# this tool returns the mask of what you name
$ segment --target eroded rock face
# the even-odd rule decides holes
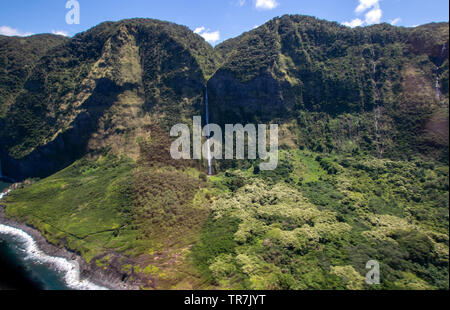
[[[265,123],[277,118],[281,118],[286,115],[288,107],[287,102],[282,101],[282,90],[288,86],[286,82],[278,81],[269,74],[257,77],[250,82],[244,83],[235,78],[230,72],[224,71],[218,71],[208,83],[208,87],[211,104],[211,121],[218,124],[253,123]]]
[[[411,29],[380,25],[358,29],[350,29],[337,24],[302,16],[283,16],[241,36],[223,43],[214,49],[200,37],[185,27],[153,20],[139,19],[102,24],[69,40],[65,40],[35,62],[28,78],[23,81],[23,90],[12,100],[11,94],[0,98],[0,153],[4,174],[19,180],[29,177],[45,177],[63,168],[85,154],[105,151],[137,158],[138,151],[137,137],[148,135],[147,128],[155,124],[167,130],[175,124],[189,122],[192,116],[204,114],[204,86],[208,84],[211,112],[211,122],[221,124],[270,123],[289,124],[291,140],[311,149],[328,150],[339,149],[348,142],[365,151],[381,153],[385,156],[396,156],[396,143],[404,146],[400,153],[423,153],[424,145],[434,157],[442,147],[442,134],[423,137],[424,133],[436,131],[434,125],[448,106],[448,24],[433,24]],[[436,80],[440,86],[440,99],[435,99]],[[7,80],[11,75],[0,71],[0,75]]]
[[[287,136],[297,135],[298,146],[320,151],[341,151],[350,144],[379,157],[401,158],[420,153],[445,158],[445,148],[441,147],[444,135],[427,134],[433,126],[427,125],[435,119],[446,114],[448,102],[448,25],[444,23],[426,25],[412,29],[398,28],[384,24],[358,29],[351,29],[305,16],[283,16],[237,38],[224,42],[215,49],[225,55],[223,64],[208,82],[212,120],[221,124],[232,123],[276,122],[289,125],[291,131]]]
[[[72,121],[68,129],[56,135],[54,139],[48,143],[35,148],[32,152],[20,159],[16,159],[4,152],[0,153],[4,174],[16,180],[21,180],[33,177],[46,177],[62,169],[70,164],[88,151],[88,142],[93,132],[98,131],[98,121],[114,101],[123,88],[118,86],[113,82],[107,79],[100,79],[96,81],[96,87],[90,96],[80,107],[83,111],[77,114],[76,118]]]
[[[212,53],[212,48],[198,36],[186,28],[168,23],[150,20],[133,20],[114,24],[106,23],[75,37],[68,43],[59,47],[54,58],[43,58],[27,81],[24,93],[15,103],[5,117],[0,119],[0,136],[1,140],[0,151],[4,173],[18,181],[29,177],[46,177],[65,167],[87,153],[110,151],[118,155],[124,152],[132,158],[137,157],[138,149],[136,138],[147,134],[147,127],[157,121],[167,126],[182,115],[190,119],[200,105],[206,72],[199,63],[204,54]],[[196,44],[198,50],[193,51],[189,44]],[[182,37],[190,42],[181,41]]]

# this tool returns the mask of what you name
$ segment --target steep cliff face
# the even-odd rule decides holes
[[[1,121],[3,125],[0,130],[1,144],[1,158],[5,174],[18,179],[37,176],[44,177],[54,173],[88,152],[109,151],[119,154],[125,151],[131,157],[139,151],[135,140],[137,136],[145,134],[145,127],[155,122],[163,126],[180,117],[192,115],[200,106],[205,79],[213,71],[215,58],[211,47],[187,28],[168,23],[150,20],[129,20],[116,23],[105,23],[77,36],[52,50],[51,54],[43,56],[25,82],[24,89],[10,106]]]
[[[379,156],[405,156],[424,151],[436,154],[436,149],[442,148],[442,142],[447,134],[440,130],[436,139],[427,134],[427,128],[435,128],[434,118],[439,118],[442,124],[448,105],[448,23],[432,24],[414,28],[401,28],[383,24],[362,28],[351,29],[337,24],[303,16],[283,16],[237,38],[225,42],[216,48],[226,61],[209,81],[213,119],[221,123],[267,121],[289,122],[294,119],[298,126],[297,132],[299,144],[317,150],[346,150],[350,144],[359,149],[371,152]],[[439,83],[439,90],[435,90],[436,78]]]
[[[367,260],[378,259],[384,272],[381,289],[448,289],[448,24],[432,24],[410,29],[382,25],[353,29],[305,16],[284,16],[213,48],[187,28],[160,21],[140,19],[104,23],[37,55],[9,101],[0,101],[4,113],[0,115],[0,156],[3,173],[14,178],[45,177],[10,193],[5,199],[5,216],[37,228],[50,243],[79,253],[90,266],[120,277],[122,282],[147,289],[372,289],[364,284]],[[275,171],[261,171],[254,161],[217,161],[218,174],[208,179],[201,162],[171,159],[169,128],[178,123],[190,123],[192,115],[203,115],[205,83],[208,87],[212,123],[280,123],[279,165]],[[5,90],[15,75],[0,73]]]
[[[368,152],[379,157],[405,157],[417,154],[423,154],[446,160],[448,152],[448,23],[432,24],[414,28],[399,28],[384,24],[363,28],[352,29],[310,17],[294,15],[277,18],[252,31],[225,42],[214,49],[186,27],[148,19],[138,19],[104,23],[71,39],[49,36],[23,39],[1,37],[1,49],[11,51],[0,61],[14,65],[3,66],[1,74],[0,153],[4,173],[19,179],[52,174],[86,153],[104,152],[125,153],[135,159],[138,153],[137,137],[147,135],[150,127],[155,124],[166,129],[203,112],[203,90],[207,80],[210,97],[211,121],[219,124],[234,123],[276,122],[284,125],[286,139],[281,140],[291,147],[306,147],[316,151]],[[50,42],[32,52],[33,58],[8,57],[12,50],[31,52],[30,48],[38,38]]]
[[[0,36],[0,118],[2,118],[10,105],[14,102],[16,96],[22,89],[26,80],[29,76],[37,62],[47,53],[56,46],[70,40],[62,36],[46,34],[36,35],[28,37],[12,37]]]

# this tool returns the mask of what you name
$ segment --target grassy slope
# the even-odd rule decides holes
[[[22,190],[13,193],[7,200],[12,203],[7,207],[7,215],[27,222],[35,226],[44,233],[49,240],[56,244],[68,243],[69,247],[83,254],[88,262],[102,250],[112,248],[121,251],[126,250],[126,244],[136,236],[130,229],[130,210],[131,194],[127,192],[127,184],[130,180],[130,174],[134,164],[128,160],[112,160],[107,157],[96,162],[80,161],[50,177]],[[117,238],[112,237],[117,234]]]
[[[295,142],[281,150],[279,169],[273,172],[259,172],[249,163],[223,163],[219,174],[207,180],[199,167],[172,162],[167,156],[168,140],[158,132],[147,141],[140,141],[141,154],[138,161],[110,156],[80,160],[52,176],[11,194],[7,199],[7,216],[35,225],[52,242],[80,252],[86,260],[103,268],[117,268],[146,288],[237,288],[302,289],[363,288],[364,265],[370,258],[379,260],[386,275],[382,280],[382,288],[448,288],[448,165],[426,162],[410,157],[409,161],[380,160],[354,149],[353,141],[365,140],[364,131],[356,138],[347,132],[348,118],[374,123],[370,115],[342,114],[343,119],[313,112],[294,116],[300,126],[289,134],[313,151],[297,151]],[[155,59],[156,64],[146,63],[143,86],[146,96],[145,108],[152,113],[164,111],[160,118],[167,122],[189,116],[200,102],[202,85],[194,85],[179,93],[180,82],[171,75],[172,67],[165,71],[158,71],[159,62],[166,63],[158,49],[154,50],[152,44],[141,48],[147,59]],[[275,51],[266,47],[274,43],[270,23],[254,33],[262,38],[257,45],[251,47],[247,58],[234,57],[229,66],[244,75],[243,80],[251,79],[273,60],[280,61],[278,70],[291,82],[295,83],[296,68],[288,67],[289,59],[260,53]],[[152,30],[153,22],[138,20],[124,23],[142,30],[142,37],[166,44],[165,48],[177,55],[181,51],[196,49],[194,40],[182,40],[185,30],[163,23],[164,35],[160,39]],[[90,63],[99,58],[104,41],[87,51],[83,41],[91,42],[93,37],[109,38],[122,24],[105,23],[98,28],[79,36],[73,47],[73,57],[82,55]],[[202,45],[197,55],[184,54],[184,62],[176,69],[183,70],[195,58],[201,68],[186,75],[186,81],[210,76],[213,71],[210,49]],[[59,68],[52,76],[56,81],[66,74],[66,58],[62,57],[53,64]],[[179,102],[188,93],[191,99],[188,105],[180,110]],[[72,78],[67,78],[62,89],[74,87]],[[257,64],[248,72],[243,70],[246,61]],[[320,153],[337,149],[340,155]],[[232,48],[228,47],[220,56],[225,58]],[[328,63],[329,67],[338,72],[334,63]],[[78,68],[84,73],[88,66],[84,65]],[[317,48],[309,53],[316,57]],[[319,72],[315,65],[309,71]],[[161,86],[153,81],[164,80]],[[308,28],[308,35],[316,33]]]
[[[166,153],[159,151],[158,143],[141,146],[143,152],[153,154],[136,162],[107,156],[96,160],[80,160],[61,172],[7,196],[7,215],[35,226],[52,242],[80,252],[84,258],[106,269],[112,267],[111,257],[121,258],[114,266],[149,288],[208,288],[287,289],[364,289],[365,263],[372,258],[381,262],[384,275],[381,288],[387,289],[436,288],[448,290],[448,166],[415,160],[410,162],[382,160],[366,156],[352,157],[319,154],[308,151],[282,150],[280,156],[280,168],[274,172],[259,172],[253,168],[225,171],[209,179],[208,184],[199,169],[159,158]]]
[[[104,269],[113,268],[121,270],[129,280],[139,284],[144,288],[198,288],[207,286],[186,258],[189,248],[197,239],[200,230],[209,213],[209,200],[204,178],[197,169],[181,165],[170,166],[170,161],[158,157],[164,147],[152,141],[141,145],[141,155],[139,161],[135,162],[128,158],[118,158],[114,156],[107,156],[96,159],[81,159],[65,169],[32,185],[16,191],[6,198],[7,206],[6,212],[7,216],[29,224],[39,229],[51,243],[68,248],[81,254],[86,261]],[[156,157],[161,161],[154,161]]]

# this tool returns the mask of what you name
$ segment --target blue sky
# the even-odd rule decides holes
[[[240,34],[264,23],[274,17],[286,14],[298,14],[315,16],[319,18],[339,22],[352,27],[361,26],[382,22],[392,23],[396,25],[410,27],[435,21],[449,21],[449,0],[78,0],[80,7],[80,25],[66,24],[66,15],[69,11],[66,7],[67,0],[1,0],[0,5],[0,34],[9,35],[25,35],[52,32],[72,36],[79,32],[86,30],[106,20],[115,21],[127,18],[142,17],[166,20],[187,26],[201,35],[213,45]]]

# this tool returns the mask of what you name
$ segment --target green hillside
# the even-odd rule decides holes
[[[209,82],[213,121],[223,124],[228,123],[265,122],[276,121],[289,124],[290,135],[297,145],[321,152],[366,152],[374,156],[405,159],[414,154],[425,154],[448,162],[448,23],[431,24],[413,28],[394,27],[386,24],[354,29],[310,17],[286,15],[271,21],[256,29],[223,43],[216,48],[227,59]],[[440,98],[437,99],[435,87],[437,72],[440,85]]]
[[[448,289],[449,235],[448,94],[448,23],[435,23],[412,28],[395,27],[385,24],[353,29],[308,16],[282,16],[213,48],[186,27],[147,18],[104,23],[70,39],[45,34],[40,40],[0,37],[0,61],[9,65],[0,67],[0,157],[3,174],[28,184],[5,197],[6,216],[38,228],[51,243],[77,252],[93,267],[144,289]],[[275,123],[280,125],[279,167],[273,171],[260,171],[257,160],[226,160],[213,162],[217,174],[207,178],[204,161],[177,161],[170,158],[170,127],[179,123],[191,124],[193,115],[204,115],[205,85],[210,99],[211,121],[220,124]],[[368,286],[364,282],[368,260],[379,260],[383,274],[380,286]]]

